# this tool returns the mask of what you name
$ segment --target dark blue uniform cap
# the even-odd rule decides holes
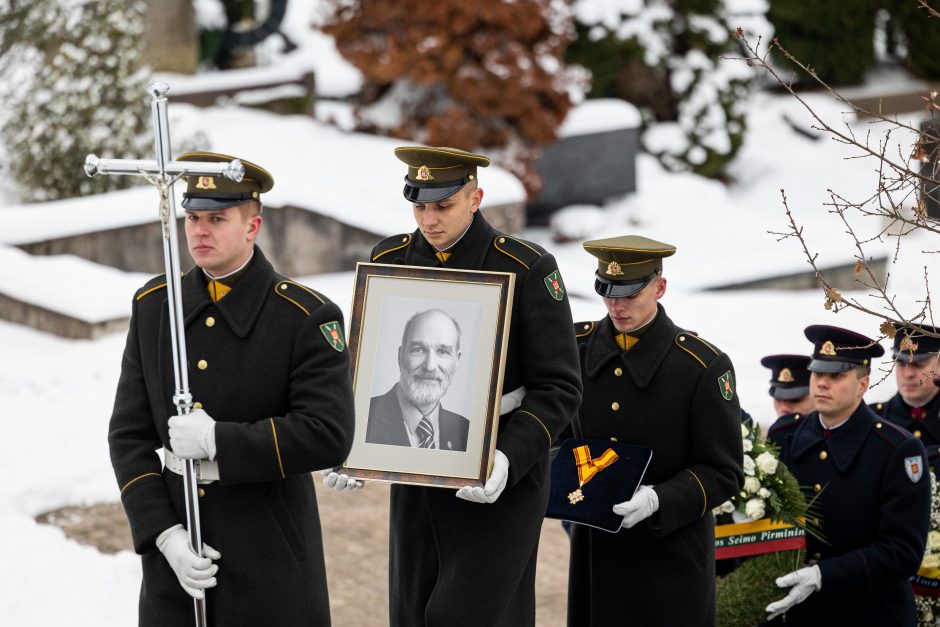
[[[838,327],[826,325],[810,325],[804,331],[804,336],[814,344],[812,359],[807,368],[810,372],[832,373],[843,372],[861,366],[870,366],[872,359],[884,355],[884,349],[874,340],[858,333]]]
[[[905,330],[902,325],[894,324],[897,331],[893,341],[892,356],[895,360],[907,363],[922,361],[936,356],[936,353],[940,352],[940,338],[931,337],[922,335],[912,330]],[[917,324],[921,328],[932,333],[940,333],[940,328],[924,324]]]
[[[809,386],[810,372],[806,369],[812,358],[803,355],[782,354],[767,356],[761,359],[760,364],[772,370],[769,393],[776,400],[792,400],[801,398],[809,394]]]

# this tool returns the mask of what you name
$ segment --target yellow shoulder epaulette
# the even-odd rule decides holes
[[[382,257],[388,254],[406,247],[411,243],[412,234],[398,234],[387,238],[378,243],[374,248],[374,253],[370,262],[378,263],[382,263]]]
[[[588,336],[595,330],[595,322],[591,321],[586,321],[582,322],[578,322],[574,324],[574,328],[577,338],[580,338]]]
[[[501,234],[494,239],[493,245],[498,251],[511,258],[523,266],[528,270],[539,258],[543,253],[534,244],[503,234]]]
[[[675,344],[689,355],[705,368],[721,353],[709,343],[701,338],[687,331],[680,331],[675,337]]]
[[[296,306],[308,316],[321,305],[325,304],[326,299],[316,292],[300,284],[280,276],[274,287],[274,291],[281,297]]]
[[[157,292],[166,288],[167,284],[164,274],[153,278],[140,288],[135,295],[135,300],[138,301],[151,294]]]

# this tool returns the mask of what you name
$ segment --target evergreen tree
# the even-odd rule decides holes
[[[578,31],[581,37],[569,50],[568,61],[586,66],[593,74],[591,97],[620,97],[638,106],[644,115],[643,147],[672,171],[690,170],[704,176],[721,178],[725,164],[731,161],[743,143],[746,126],[744,106],[752,88],[754,75],[745,65],[722,56],[734,56],[738,53],[722,0],[649,0],[642,4],[625,0],[605,4],[584,0],[573,3]]]
[[[796,58],[809,63],[821,80],[833,86],[855,85],[862,82],[866,72],[875,62],[873,40],[875,24],[874,13],[877,3],[872,0],[816,0],[809,2],[802,0],[770,0],[768,17],[773,24],[776,37],[782,46]],[[782,66],[794,67],[781,55],[776,55],[773,60]],[[914,5],[914,0],[910,0],[909,4]],[[924,23],[929,22],[924,15]]]
[[[144,3],[138,0],[0,0],[0,59],[3,69],[0,97],[5,118],[0,135],[6,149],[8,175],[15,179],[23,201],[43,201],[90,194],[130,186],[138,177],[85,177],[82,166],[88,152],[111,158],[139,158],[152,154],[152,142],[149,137],[148,102],[145,89],[148,72],[141,62],[144,28]]]

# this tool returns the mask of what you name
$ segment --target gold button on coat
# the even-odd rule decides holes
[[[824,460],[826,460],[828,456],[828,455],[827,451],[821,451],[819,454],[819,459]]]
[[[815,552],[813,558],[818,561],[822,559],[821,553],[817,552]]]
[[[616,367],[614,371],[615,376],[622,376],[623,372],[621,368],[620,367]]]
[[[620,406],[618,402],[617,403],[616,401],[611,404],[611,409],[615,411],[619,410]]]
[[[207,369],[208,365],[207,361],[203,359],[197,362],[197,365],[198,369],[203,370]]]
[[[618,440],[616,437],[612,437],[611,436],[610,441],[615,442],[619,441]]]
[[[205,323],[207,327],[213,327],[215,324],[215,318],[211,316],[210,316],[206,318]]]
[[[813,488],[816,493],[818,493],[820,492],[822,488],[820,484],[819,485],[818,483],[814,485],[814,488]]]
[[[203,408],[203,404],[200,402],[197,401],[193,403],[192,408],[195,409],[201,409]]]
[[[922,433],[920,432],[922,431],[916,430],[913,433],[914,437],[919,439],[920,438],[921,438]]]
[[[199,497],[204,497],[205,495],[205,490],[202,488],[198,488],[197,492]]]

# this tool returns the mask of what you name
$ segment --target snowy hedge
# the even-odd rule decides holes
[[[138,0],[0,0],[0,97],[4,119],[0,133],[6,155],[4,174],[15,179],[23,201],[42,201],[84,195],[130,186],[137,177],[85,177],[82,166],[87,153],[113,158],[139,158],[153,153],[152,140],[149,134],[149,107],[145,87],[148,73],[141,63],[145,4]]]
[[[741,147],[746,129],[744,107],[755,76],[744,63],[721,56],[737,56],[738,51],[722,0],[620,0],[604,3],[593,0],[576,0],[573,6],[580,38],[569,50],[568,61],[586,66],[594,75],[591,96],[623,98],[638,106],[644,114],[645,128],[642,141],[645,150],[658,157],[667,168],[674,171],[690,170],[708,177],[721,177],[725,166]]]

